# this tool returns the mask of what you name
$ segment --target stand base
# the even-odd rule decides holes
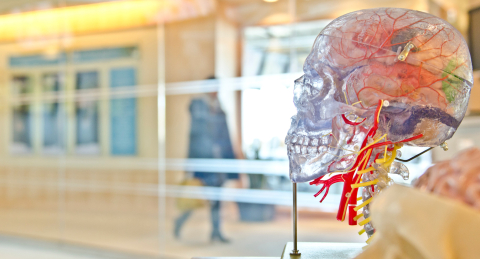
[[[351,259],[358,255],[362,251],[362,247],[367,244],[361,243],[338,243],[316,242],[298,242],[298,250],[301,251],[301,254],[293,254],[293,242],[288,242],[285,246],[282,255],[281,259],[288,259],[292,258],[299,259],[299,258],[306,259]]]

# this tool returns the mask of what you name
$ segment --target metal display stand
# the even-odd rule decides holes
[[[292,211],[293,217],[292,216],[293,221],[293,249],[290,255],[295,256],[300,256],[301,254],[298,249],[297,246],[297,183],[292,183],[293,203],[293,209]]]

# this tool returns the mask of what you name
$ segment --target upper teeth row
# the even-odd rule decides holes
[[[314,138],[305,136],[291,135],[287,135],[285,139],[285,145],[294,144],[308,146],[312,146],[329,145],[331,141],[331,134],[321,137]]]

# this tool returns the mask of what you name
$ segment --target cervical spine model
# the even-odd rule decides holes
[[[331,185],[340,182],[344,183],[337,219],[343,221],[348,216],[349,225],[359,224],[365,227],[359,233],[367,233],[370,239],[375,230],[369,217],[369,204],[374,196],[393,182],[387,174],[398,174],[408,180],[408,170],[405,165],[393,160],[400,155],[399,149],[404,145],[432,147],[442,144],[454,134],[465,114],[473,81],[471,61],[467,45],[461,34],[447,22],[429,14],[412,10],[392,8],[380,8],[357,11],[342,16],[334,20],[317,36],[311,52],[304,63],[304,75],[295,81],[294,98],[297,114],[292,117],[291,127],[285,140],[287,145],[290,164],[290,177],[293,182],[308,182],[324,186],[315,196],[320,195],[325,189],[324,199]],[[363,187],[360,197],[356,198],[359,187]]]

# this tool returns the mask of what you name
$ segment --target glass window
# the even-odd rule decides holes
[[[13,107],[12,131],[13,133],[13,141],[10,148],[11,152],[15,154],[26,154],[32,152],[32,116],[31,105],[18,105]]]
[[[66,53],[58,53],[58,55],[48,55],[40,54],[42,55],[13,56],[9,58],[9,66],[13,68],[37,67],[46,66],[57,66],[61,64],[65,64],[66,60]]]
[[[83,50],[73,52],[73,60],[75,63],[90,62],[98,62],[118,59],[127,58],[133,58],[137,56],[137,47],[120,47],[118,48],[105,48],[101,49]]]
[[[137,103],[135,98],[119,98],[110,100],[110,122],[111,134],[110,147],[112,155],[135,155],[137,150],[136,137],[137,127],[136,123]],[[110,83],[111,91],[117,93],[123,90],[134,89],[136,84],[136,73],[134,68],[115,68],[110,71]]]
[[[13,154],[27,154],[33,152],[33,143],[32,139],[33,135],[33,128],[32,106],[28,104],[27,105],[23,99],[17,99],[22,104],[16,104],[12,106],[12,141],[10,147],[10,152]],[[32,97],[33,87],[31,77],[26,75],[17,75],[12,77],[11,82],[11,91],[13,96],[20,98],[27,98],[27,102]]]
[[[42,88],[43,92],[57,92],[61,90],[63,90],[63,80],[64,82],[63,76],[59,73],[47,73],[43,75],[42,80]]]
[[[97,71],[87,71],[85,72],[78,72],[76,75],[76,89],[80,90],[85,89],[89,89],[98,88],[99,86],[99,76]]]
[[[66,116],[64,112],[64,105],[54,101],[52,102],[46,100],[52,97],[52,99],[57,100],[59,98],[51,95],[63,90],[63,76],[59,73],[47,73],[42,76],[42,93],[44,102],[42,105],[43,117],[42,125],[43,123],[43,143],[42,154],[61,154],[65,152],[66,134]]]
[[[100,152],[99,133],[99,120],[98,101],[93,100],[82,100],[77,102],[76,103],[75,113],[76,115],[76,146],[75,150],[77,154],[97,154]],[[99,77],[97,71],[88,71],[86,72],[78,72],[76,75],[76,89],[81,90],[99,88]],[[77,95],[81,93],[78,91]]]
[[[20,94],[29,94],[33,92],[33,88],[30,79],[30,77],[22,75],[18,76],[14,76],[11,83],[11,89],[12,93],[17,95]]]
[[[65,130],[66,126],[65,117],[63,109],[63,105],[57,102],[47,103],[43,104],[43,144],[42,153],[47,154],[61,154],[65,152]]]
[[[76,154],[97,154],[100,152],[99,139],[99,125],[98,106],[96,101],[79,101],[76,105]]]

